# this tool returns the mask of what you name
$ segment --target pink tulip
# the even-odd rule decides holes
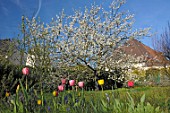
[[[134,82],[132,81],[128,81],[128,87],[133,87],[134,86]]]
[[[84,82],[82,81],[80,82],[78,82],[78,86],[81,88],[85,87],[84,86]]]
[[[61,81],[63,85],[66,84],[66,79],[63,79],[62,77]]]
[[[29,73],[29,69],[30,68],[26,67],[22,69],[22,73],[25,75],[28,75]]]
[[[75,84],[75,80],[70,80],[69,83],[70,86],[74,86]]]
[[[64,86],[63,85],[59,85],[58,88],[59,91],[63,91],[64,90]]]

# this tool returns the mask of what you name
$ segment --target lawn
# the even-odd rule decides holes
[[[170,87],[143,87],[125,88],[121,88],[113,90],[95,91],[84,91],[80,89],[77,92],[72,90],[70,91],[65,91],[57,93],[53,93],[53,91],[49,92],[44,92],[28,91],[28,92],[23,88],[25,87],[21,87],[19,91],[15,94],[5,98],[1,101],[0,108],[0,113],[8,113],[12,112],[17,113],[25,113],[25,112],[29,113],[33,112],[38,113],[54,113],[52,112],[62,113],[66,112],[73,113],[163,113],[161,112],[166,113],[170,112]]]
[[[127,101],[127,94],[128,92],[133,99],[136,104],[140,102],[141,97],[145,94],[145,103],[149,102],[151,104],[156,107],[159,106],[160,106],[160,108],[165,110],[167,106],[168,103],[170,108],[170,87],[137,87],[133,88],[120,88],[116,90],[107,90],[102,92],[100,91],[89,91],[85,92],[86,97],[89,98],[91,96],[92,96],[97,99],[101,94],[101,92],[104,96],[105,95],[107,94],[111,96],[112,95],[114,95],[114,97],[120,99],[120,101],[125,102]]]

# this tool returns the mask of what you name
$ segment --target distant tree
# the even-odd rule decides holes
[[[153,43],[153,46],[155,50],[162,52],[165,57],[169,60],[170,60],[170,24],[169,22],[167,26],[161,35],[159,36],[161,37],[153,38],[153,42],[152,40]]]

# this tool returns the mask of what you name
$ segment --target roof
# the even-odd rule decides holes
[[[170,63],[170,61],[167,60],[166,57],[165,58],[161,52],[158,52],[149,47],[145,45],[139,41],[135,39],[129,39],[124,45],[120,47],[123,52],[128,55],[132,55],[136,57],[136,58],[142,56],[144,57],[145,61],[146,61],[145,66],[149,67],[152,66],[162,66],[169,65]]]

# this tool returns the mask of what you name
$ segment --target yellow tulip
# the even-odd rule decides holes
[[[17,85],[16,93],[18,93],[20,86],[21,85]]]
[[[79,98],[81,95],[80,91],[78,94]]]
[[[53,96],[58,96],[58,92],[57,91],[53,91]]]
[[[99,81],[98,79],[98,84],[100,85],[104,85],[104,79],[100,79]]]
[[[10,93],[8,92],[6,92],[5,96],[8,97],[10,96]]]
[[[41,100],[37,100],[37,104],[40,105],[42,104],[42,101]]]

